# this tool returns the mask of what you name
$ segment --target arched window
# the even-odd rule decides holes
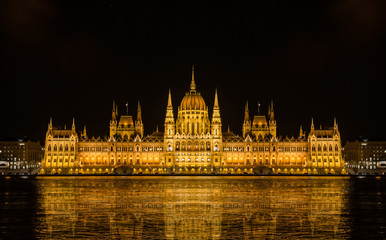
[[[65,151],[68,151],[68,145],[65,146]]]
[[[51,151],[51,145],[48,145],[48,151]]]
[[[54,145],[54,151],[57,151],[57,147],[58,146]]]
[[[329,145],[329,151],[332,151],[332,147],[333,146]]]
[[[335,145],[335,151],[338,151],[339,150],[338,145]]]
[[[115,150],[114,149],[112,145],[110,149],[111,152]]]
[[[63,151],[63,146],[61,145],[60,144],[59,151]]]
[[[321,151],[321,145],[318,145],[318,151]]]
[[[314,145],[312,145],[312,151],[315,151],[316,150]]]
[[[74,145],[72,145],[70,150],[73,151],[74,151]]]
[[[327,151],[327,149],[326,145],[323,145],[323,151]]]

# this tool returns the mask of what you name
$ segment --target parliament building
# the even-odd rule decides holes
[[[163,132],[157,130],[149,135],[145,136],[140,103],[138,103],[137,116],[119,115],[114,101],[113,105],[109,136],[94,138],[89,138],[85,129],[81,132],[77,133],[74,120],[71,129],[62,129],[54,127],[51,118],[46,135],[44,158],[42,164],[41,174],[345,174],[341,150],[341,139],[337,124],[335,119],[332,127],[316,129],[312,119],[309,133],[304,132],[301,127],[297,138],[279,137],[276,132],[277,125],[275,117],[273,103],[271,102],[268,109],[268,115],[250,116],[247,102],[245,107],[244,120],[242,127],[242,136],[238,136],[229,130],[223,131],[218,97],[216,90],[214,101],[212,118],[209,117],[208,107],[200,93],[197,89],[194,77],[194,69],[192,69],[192,77],[189,90],[183,98],[177,110],[177,117],[175,118],[170,89],[167,101],[166,112]]]

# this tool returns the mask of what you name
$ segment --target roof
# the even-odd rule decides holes
[[[223,140],[226,142],[232,142],[234,141],[239,142],[244,140],[239,136],[235,134],[232,131],[222,132]]]
[[[180,106],[181,110],[205,110],[205,102],[202,96],[197,92],[188,92],[184,97],[181,102]]]
[[[314,130],[313,134],[318,137],[333,137],[334,135],[334,130]]]
[[[122,115],[124,116],[121,116],[119,123],[119,125],[128,126],[132,126],[134,125],[133,118],[132,116]]]
[[[55,137],[59,136],[60,137],[70,137],[72,134],[72,130],[55,130],[55,128],[52,132],[52,135]]]
[[[255,126],[255,125],[262,126],[267,126],[267,124],[268,126],[267,121],[265,116],[254,116],[254,117],[252,125]]]

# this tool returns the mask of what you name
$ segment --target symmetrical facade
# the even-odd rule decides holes
[[[298,138],[284,138],[277,136],[273,102],[269,107],[268,116],[262,115],[250,117],[248,103],[245,107],[245,113],[241,137],[228,130],[223,133],[219,102],[216,89],[212,114],[212,118],[209,117],[209,109],[201,95],[197,90],[194,75],[193,68],[190,89],[183,98],[178,108],[177,118],[174,117],[171,93],[169,89],[164,126],[164,132],[156,131],[145,137],[141,108],[139,102],[135,122],[132,116],[124,115],[118,116],[117,105],[113,102],[112,118],[110,122],[110,135],[103,138],[88,138],[85,128],[79,135],[76,131],[74,121],[71,129],[58,130],[53,128],[51,119],[46,136],[45,151],[41,174],[110,174],[114,173],[133,174],[181,174],[251,174],[255,173],[292,174],[338,174],[345,173],[344,164],[341,153],[341,145],[340,134],[335,120],[333,127],[326,129],[315,129],[313,120],[308,135],[300,129]]]

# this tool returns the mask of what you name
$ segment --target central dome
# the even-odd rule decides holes
[[[190,86],[190,91],[186,93],[186,94],[182,100],[180,105],[180,109],[183,110],[205,110],[206,105],[204,100],[200,93],[196,91],[196,85],[194,79],[194,66],[192,66],[192,80]]]
[[[205,110],[205,102],[202,96],[198,92],[194,91],[191,91],[187,93],[186,94],[182,100],[180,106],[181,110]]]

